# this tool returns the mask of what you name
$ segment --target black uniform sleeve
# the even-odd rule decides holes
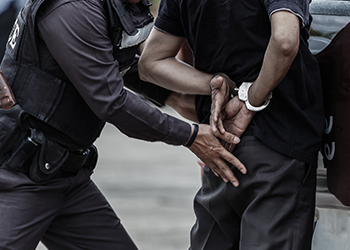
[[[119,70],[119,62],[113,55],[113,46],[108,34],[108,25],[105,10],[99,1],[91,1],[72,1],[58,6],[43,14],[38,22],[38,28],[39,34],[55,60],[91,109],[99,118],[114,125],[125,134],[134,138],[150,141],[162,141],[169,144],[178,145],[184,144],[191,135],[191,127],[188,123],[163,113],[149,105],[137,96],[124,88],[124,82]]]

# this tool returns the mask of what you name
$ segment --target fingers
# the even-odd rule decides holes
[[[232,154],[226,150],[224,150],[222,154],[223,159],[230,163],[239,170],[242,174],[246,174],[247,172],[246,168],[242,162]]]
[[[228,143],[224,141],[221,142],[221,143],[224,147],[225,149],[231,153],[232,153],[236,145],[237,144]]]
[[[234,145],[239,143],[240,142],[240,138],[237,136],[229,132],[225,131],[224,133],[217,133],[219,132],[213,133],[217,138],[219,138],[224,141],[230,144],[234,144]]]
[[[228,144],[228,146],[227,150],[232,153],[235,147],[235,144]]]
[[[227,85],[224,80],[222,76],[216,76],[211,80],[210,84],[212,92],[211,95],[212,100],[211,109],[211,113],[210,122],[212,129],[212,130],[215,134],[218,130],[223,133],[225,131],[223,126],[222,117],[222,112],[228,100],[228,90]]]
[[[224,123],[221,115],[219,115],[219,119],[216,121],[213,120],[214,116],[212,114],[210,117],[210,123],[212,130],[212,131],[215,135],[218,132],[223,133],[225,132]]]
[[[238,180],[228,165],[227,162],[231,163],[231,164],[239,170],[242,174],[246,174],[247,171],[244,165],[233,155],[229,152],[223,148],[219,150],[221,150],[220,156],[221,154],[222,161],[218,161],[216,166],[212,167],[213,171],[218,173],[222,178],[225,182],[226,182],[230,181],[235,187],[239,186],[239,182]]]
[[[226,161],[221,160],[214,163],[215,162],[207,163],[207,164],[211,169],[214,174],[218,177],[221,177],[225,183],[230,182],[236,187],[240,186],[239,185],[239,182],[235,175],[233,173]],[[242,170],[241,172],[243,173],[245,172],[245,168],[243,165],[243,170],[242,167],[241,165],[240,167]]]
[[[218,110],[222,108],[216,108],[220,106],[221,105],[218,105],[214,102],[212,102],[212,109],[210,119],[210,123],[213,133],[215,133],[218,131],[222,133],[226,132],[225,131],[223,124],[223,122],[221,114],[221,109],[220,111]]]
[[[211,78],[210,87],[213,89],[217,89],[221,87],[222,87],[223,79],[223,77],[219,75],[214,75],[212,79]]]
[[[214,173],[222,178],[226,182],[231,182],[236,188],[239,184],[239,182],[228,165],[228,161],[230,163],[238,169],[244,174],[246,173],[246,169],[244,165],[233,155],[222,146],[217,138],[213,134],[210,127],[206,125],[201,124],[199,128],[198,134],[194,143],[190,146],[190,150],[195,153],[198,157],[210,167]],[[230,141],[240,139],[226,132],[224,137]]]

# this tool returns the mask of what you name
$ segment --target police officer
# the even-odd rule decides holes
[[[245,173],[245,168],[237,159],[222,147],[219,141],[212,133],[208,125],[192,125],[160,112],[123,88],[123,76],[135,62],[134,57],[140,43],[145,40],[152,26],[153,17],[149,11],[149,0],[28,0],[18,16],[6,45],[6,52],[0,68],[11,87],[17,102],[15,107],[3,113],[9,114],[15,109],[21,109],[20,126],[20,135],[14,146],[5,148],[9,153],[0,157],[0,206],[1,226],[0,237],[0,249],[34,249],[40,240],[50,249],[120,249],[131,250],[136,248],[109,204],[90,178],[97,159],[97,153],[93,143],[98,137],[106,122],[111,123],[128,136],[149,141],[161,141],[173,145],[185,145],[199,157],[212,167],[213,171],[224,179],[238,185],[235,177],[227,165],[226,160]],[[234,144],[240,140],[227,132],[220,138]]]

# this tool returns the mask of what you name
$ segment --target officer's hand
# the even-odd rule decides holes
[[[200,124],[198,134],[193,144],[188,148],[211,168],[214,173],[219,176],[226,182],[230,181],[233,185],[237,187],[239,183],[237,179],[234,175],[227,163],[228,162],[230,163],[238,169],[244,174],[246,173],[246,169],[244,165],[232,154],[225,149],[221,144],[217,137],[213,133],[209,125]],[[229,133],[225,132],[221,135],[223,136],[225,141],[235,144],[239,142],[239,138]]]

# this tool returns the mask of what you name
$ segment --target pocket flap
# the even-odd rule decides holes
[[[38,158],[39,169],[45,174],[50,174],[58,170],[59,167],[65,162],[68,157],[69,153],[68,150],[61,146],[55,142],[47,139],[46,138],[40,148],[39,159]]]

